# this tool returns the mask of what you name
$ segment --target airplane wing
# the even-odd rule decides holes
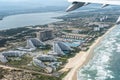
[[[66,12],[72,11],[80,7],[85,6],[91,3],[94,3],[103,4],[102,7],[103,8],[109,5],[120,5],[120,0],[69,0],[67,1],[72,3],[73,4],[69,6],[66,11],[68,11]]]

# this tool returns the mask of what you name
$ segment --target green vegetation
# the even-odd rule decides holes
[[[86,30],[82,31],[79,31],[79,34],[87,34],[91,31],[88,30],[84,31]]]
[[[30,63],[31,60],[32,62],[32,58],[27,56],[23,56],[23,58],[22,56],[20,60],[12,60],[15,59],[14,57],[8,58],[9,62],[7,64],[11,66],[17,67],[28,66],[26,65]]]
[[[46,54],[51,50],[44,50],[44,52],[43,50],[44,54]]]
[[[72,30],[63,30],[63,32],[72,33]]]
[[[58,59],[59,62],[63,62],[61,63],[63,64],[67,63],[68,59],[74,57],[75,56],[75,52],[74,54],[65,55],[59,58]]]
[[[33,80],[61,80],[66,76],[69,71],[66,71],[68,72],[61,73],[59,77],[51,76],[47,76],[35,74],[32,74],[37,77]]]
[[[11,29],[4,31],[0,31],[0,35],[3,36],[4,35],[5,36],[9,36],[16,35],[16,34],[21,32],[24,31],[28,30],[28,28],[22,27],[24,28],[19,28]]]
[[[32,51],[33,53],[36,52],[40,52],[41,51],[45,54],[46,54],[50,51],[52,46],[50,45],[46,45],[42,46],[36,47],[38,48],[34,51]]]
[[[73,54],[76,53],[80,52],[80,48],[78,47],[73,47],[74,50],[72,52]]]
[[[46,44],[48,45],[43,46],[43,48],[39,48],[44,51],[45,50],[51,50],[51,47],[53,46]]]
[[[59,77],[49,76],[40,75],[36,75],[35,73],[36,78],[33,80],[63,80]]]
[[[6,70],[4,70],[0,68],[0,80],[4,77],[4,73],[6,73]]]
[[[28,69],[40,72],[45,72],[45,70],[44,69],[39,67],[40,66],[36,66],[32,63],[33,64],[29,67],[26,68]]]
[[[68,71],[67,71],[61,74],[60,77],[62,79],[67,75],[70,70]]]

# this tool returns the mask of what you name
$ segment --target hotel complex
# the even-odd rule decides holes
[[[45,30],[37,32],[37,38],[42,41],[44,41],[48,40],[53,39],[53,31],[51,30]]]
[[[71,49],[71,48],[62,42],[54,42],[53,47],[53,52],[57,53],[57,55],[65,55],[69,53],[70,53]]]

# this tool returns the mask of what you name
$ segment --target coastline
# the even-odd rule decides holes
[[[65,80],[77,80],[77,77],[79,69],[81,68],[89,61],[93,54],[91,53],[93,53],[96,46],[98,46],[103,38],[116,27],[116,25],[114,26],[109,29],[108,30],[107,32],[96,40],[94,42],[90,47],[88,51],[80,51],[78,54],[77,53],[75,57],[68,59],[68,62],[62,70],[60,70],[60,72],[64,72],[69,71],[67,75],[62,79]]]
[[[61,12],[63,11],[57,11],[53,12],[51,11],[49,12],[37,12],[33,13],[35,12],[31,13],[23,13],[15,14],[7,15],[2,18],[2,21],[0,18],[0,23],[1,21],[0,25],[2,25],[0,31],[4,30],[8,30],[16,28],[22,28],[28,26],[34,26],[38,25],[36,26],[41,25],[39,26],[50,24],[56,22],[63,21],[63,19],[60,19],[57,17],[67,15],[64,13]],[[26,20],[24,18],[25,16]],[[34,17],[34,21],[33,19]],[[42,21],[41,19],[42,17]],[[19,20],[16,20],[17,19]]]

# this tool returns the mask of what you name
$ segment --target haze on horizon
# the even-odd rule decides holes
[[[67,0],[0,0],[0,9],[3,8],[1,9],[10,8],[12,7],[13,8],[17,7],[15,8],[21,8],[19,7],[24,8],[33,8],[40,7],[53,6],[67,6],[68,4]]]

